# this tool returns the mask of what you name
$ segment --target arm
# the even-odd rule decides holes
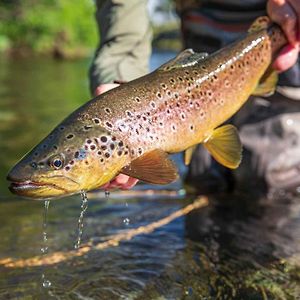
[[[91,92],[94,94],[99,85],[104,84],[111,83],[115,81],[128,81],[144,75],[148,72],[148,64],[151,51],[151,45],[152,33],[149,18],[147,12],[147,0],[97,0],[97,10],[96,15],[101,41],[97,50],[90,69],[89,76],[90,74]]]
[[[286,70],[293,66],[296,62],[298,58],[300,41],[300,0],[268,0],[267,5],[267,11],[270,18],[282,28],[287,37],[289,44],[284,47],[277,58],[274,63],[274,68],[281,72]]]

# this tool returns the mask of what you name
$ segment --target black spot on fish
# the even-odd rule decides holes
[[[38,168],[37,167],[37,163],[35,162],[33,162],[29,165],[34,169]]]
[[[74,160],[72,160],[68,163],[71,165],[75,164],[74,163]]]
[[[69,165],[68,167],[67,165],[65,168],[66,171],[69,171],[70,169]]]
[[[121,141],[118,143],[119,147],[123,147],[124,143]]]
[[[106,126],[110,128],[114,127],[113,126],[111,123],[107,122],[106,121]]]
[[[190,127],[191,130],[194,130],[194,126],[192,124]]]
[[[142,148],[138,148],[138,153],[141,155],[143,152]]]
[[[75,136],[73,134],[69,134],[66,138],[69,139],[71,139]]]
[[[38,156],[38,154],[40,153],[36,152],[35,151],[34,156]]]
[[[57,150],[59,148],[55,145],[53,145],[53,149]]]
[[[90,163],[87,161],[85,161],[85,164],[88,165]]]
[[[152,108],[156,108],[156,105],[154,101],[151,101],[150,106],[151,104]]]
[[[62,126],[58,129],[62,131],[66,128]]]
[[[92,142],[92,140],[88,139],[87,142],[89,144],[93,143]]]
[[[139,103],[141,101],[139,97],[135,97],[135,101]]]
[[[100,142],[106,143],[107,141],[107,137],[105,136],[101,136],[100,140],[102,141]]]
[[[126,111],[127,116],[132,117],[132,113],[130,111]]]
[[[74,155],[75,158],[78,158],[79,156],[79,151],[76,151]]]
[[[116,141],[116,137],[114,135],[112,138],[112,141]]]
[[[107,146],[103,145],[101,147],[102,150],[106,150],[107,148]]]
[[[103,164],[104,160],[103,157],[102,159],[101,157],[100,162],[102,162]]]
[[[127,154],[130,152],[126,151],[124,153],[125,155],[129,155]]]
[[[114,150],[115,146],[114,144],[110,144],[110,149],[113,150]]]
[[[100,156],[103,154],[101,153],[103,152],[99,151],[96,153]]]
[[[105,108],[105,112],[109,114],[110,112],[111,114],[111,112],[110,108]]]
[[[85,125],[84,128],[85,131],[87,131],[91,129],[93,127],[89,125]]]
[[[121,156],[123,152],[120,150],[117,152],[118,156]]]
[[[91,145],[90,148],[91,150],[95,150],[96,148],[96,146],[95,145]]]
[[[109,153],[105,153],[105,157],[108,158],[110,157],[110,154]]]
[[[165,89],[167,88],[167,85],[164,83],[162,83],[161,86],[164,90]]]
[[[97,118],[95,118],[94,121],[95,124],[99,124],[100,122],[101,121]]]
[[[175,82],[175,81],[172,77],[170,80],[170,83],[174,84]]]

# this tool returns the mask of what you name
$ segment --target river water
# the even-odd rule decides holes
[[[300,198],[282,193],[272,198],[250,191],[210,196],[208,205],[194,210],[185,216],[180,216],[151,231],[133,235],[126,240],[122,238],[118,242],[106,244],[102,243],[121,233],[152,224],[169,216],[188,205],[195,199],[191,196],[184,196],[180,182],[170,187],[176,192],[151,193],[147,191],[132,193],[112,193],[108,198],[103,193],[91,194],[88,209],[85,213],[81,252],[74,251],[74,243],[77,238],[77,225],[81,202],[80,195],[51,201],[47,218],[47,234],[48,260],[40,253],[43,246],[43,202],[21,199],[10,194],[5,179],[8,169],[27,151],[48,133],[59,121],[89,98],[87,75],[88,60],[64,61],[54,61],[46,58],[8,59],[0,58],[0,228],[0,299],[296,299],[300,299]],[[173,54],[167,53],[155,53],[151,61],[152,68],[160,64]],[[51,286],[45,289],[41,283],[42,274],[51,282]]]

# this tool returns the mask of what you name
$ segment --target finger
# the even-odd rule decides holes
[[[269,0],[267,4],[267,11],[270,18],[281,27],[285,34],[288,40],[292,45],[296,45],[297,43],[297,28],[298,26],[296,13],[292,7],[292,6],[288,4],[286,0]]]
[[[109,90],[110,90],[120,85],[115,83],[110,83],[108,84],[104,84],[100,85],[96,88],[95,93],[96,96],[106,92]]]
[[[131,177],[130,177],[127,182],[127,183],[122,186],[121,188],[124,190],[130,189],[137,184],[138,180],[138,179]]]
[[[123,174],[119,174],[114,180],[117,184],[121,186],[127,183],[130,177],[127,175]]]
[[[297,19],[297,32],[296,39],[299,43],[300,39],[300,35],[299,37],[300,31],[300,1],[298,0],[288,0],[288,1],[296,13]]]
[[[276,59],[273,64],[274,70],[275,68],[278,72],[282,72],[288,69],[293,66],[296,62],[298,57],[299,51],[299,46],[294,47],[291,45],[286,45],[281,51]]]

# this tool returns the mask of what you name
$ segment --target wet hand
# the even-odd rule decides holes
[[[279,54],[274,63],[273,66],[277,71],[281,72],[286,70],[293,66],[296,62],[298,57],[299,52],[300,40],[300,0],[268,0],[267,5],[267,11],[269,16],[272,21],[276,23],[281,27],[285,34],[288,40],[289,44],[284,47]]]
[[[115,188],[125,189],[123,190],[129,189],[136,185],[138,181],[138,179],[131,177],[128,176],[124,174],[119,174],[112,180],[101,187],[103,189],[107,190]],[[107,84],[103,84],[98,86],[95,91],[95,96],[96,96],[116,87],[120,85],[115,83],[114,83],[111,83]]]

